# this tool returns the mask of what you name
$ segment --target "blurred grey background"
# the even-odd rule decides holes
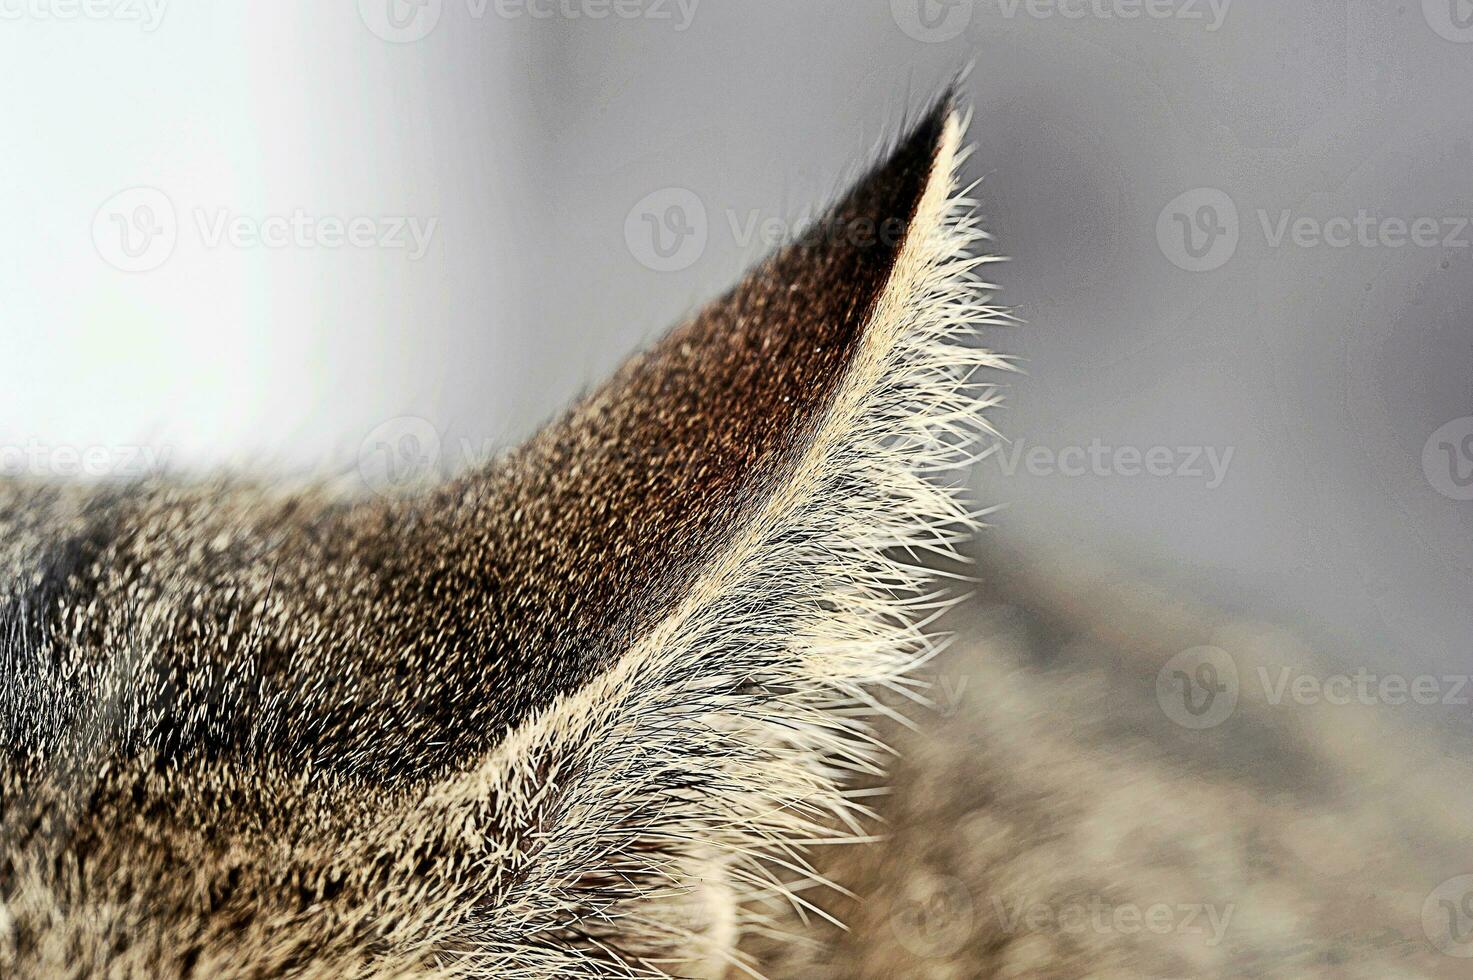
[[[8,371],[0,396],[0,462],[8,472],[66,473],[80,456],[108,476],[141,466],[342,469],[413,434],[418,458],[440,468],[516,442],[638,347],[719,291],[875,156],[877,146],[967,64],[979,208],[1008,264],[992,268],[1003,301],[1028,322],[987,338],[1023,363],[996,424],[1011,441],[974,474],[982,501],[1008,505],[992,520],[1014,547],[1082,547],[1236,611],[1306,628],[1349,664],[1465,672],[1473,652],[1473,18],[1470,0],[383,0],[174,5],[165,0],[22,0],[0,7],[0,103],[11,134],[0,149],[0,317]]]

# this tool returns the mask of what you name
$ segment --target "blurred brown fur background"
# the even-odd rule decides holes
[[[1467,830],[1473,799],[1467,757],[1448,718],[1404,707],[1270,702],[1282,675],[1336,677],[1333,661],[1282,627],[1225,616],[1079,553],[1042,556],[1010,551],[984,531],[977,593],[950,617],[957,641],[934,663],[934,710],[917,714],[915,729],[890,729],[899,757],[892,787],[874,800],[885,824],[882,843],[830,850],[819,867],[847,896],[816,886],[808,897],[846,923],[848,929],[774,909],[774,928],[794,930],[808,942],[781,949],[757,939],[749,944],[769,976],[794,980],[1143,977],[1396,978],[1468,976],[1469,936],[1444,931],[1466,905],[1467,884],[1444,884],[1473,870]],[[1205,646],[1227,654],[1236,672],[1237,705],[1221,723],[1197,730],[1175,723],[1158,693],[1158,674],[1178,654]]]

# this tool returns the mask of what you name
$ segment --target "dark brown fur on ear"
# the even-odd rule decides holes
[[[720,973],[753,898],[799,894],[805,842],[857,832],[864,810],[842,793],[845,771],[874,770],[879,754],[861,715],[925,653],[926,574],[897,560],[891,548],[944,548],[964,513],[933,474],[965,457],[967,424],[985,400],[967,385],[972,368],[999,362],[957,340],[988,317],[969,250],[980,236],[952,189],[962,124],[943,104],[803,240],[784,249],[515,454],[416,499],[354,503],[241,488],[154,488],[75,506],[68,498],[15,497],[10,506],[8,687],[0,698],[6,752],[0,962],[9,976],[113,970],[163,976],[551,977]]]

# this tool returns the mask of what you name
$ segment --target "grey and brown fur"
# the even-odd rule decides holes
[[[1322,880],[1270,849],[1264,868],[1210,842],[1268,838],[1269,813],[1338,820],[1325,779],[1268,785],[1214,756],[1196,766],[1122,734],[1097,689],[1126,689],[1142,667],[1070,654],[1044,669],[1007,643],[956,652],[974,675],[967,710],[926,736],[891,733],[920,668],[939,654],[931,625],[950,600],[930,569],[952,557],[973,521],[952,490],[993,394],[971,375],[1004,362],[971,343],[976,326],[1001,321],[978,278],[980,230],[957,183],[963,121],[943,103],[805,239],[781,251],[515,453],[411,499],[379,500],[243,485],[80,488],[12,484],[0,491],[0,976],[8,977],[333,978],[877,976],[1293,975],[1290,940],[1334,928],[1312,911]],[[1236,894],[1261,881],[1239,945],[1244,961],[1132,939],[1002,935],[979,916],[946,950],[897,946],[892,905],[940,870],[983,910],[990,896],[1159,893]],[[1416,877],[1398,850],[1424,841],[1353,822],[1347,832],[1389,847],[1384,864]],[[893,736],[911,751],[892,797],[878,796]],[[857,844],[876,834],[874,807],[891,823],[888,844]],[[1416,829],[1441,845],[1457,828],[1447,820]]]
[[[144,486],[87,494],[67,488],[8,486],[3,503],[3,848],[0,852],[0,974],[17,977],[539,977],[722,974],[753,899],[792,892],[809,843],[863,834],[864,808],[842,791],[851,773],[877,771],[881,751],[863,716],[925,653],[926,574],[894,557],[891,548],[944,549],[966,517],[937,476],[964,456],[977,398],[966,385],[974,367],[996,361],[960,339],[976,321],[990,317],[974,277],[976,229],[951,187],[960,152],[960,120],[942,105],[804,239],[776,255],[516,453],[411,500],[361,501],[243,486]]]

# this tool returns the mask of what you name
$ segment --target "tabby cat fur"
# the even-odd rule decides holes
[[[493,978],[1437,975],[1459,964],[1416,937],[1424,869],[1453,868],[1466,783],[1436,782],[1449,810],[1400,815],[1381,758],[1350,767],[1334,732],[1294,731],[1253,743],[1297,753],[1283,780],[1261,779],[1255,756],[1169,731],[1141,700],[1145,661],[1080,649],[1089,616],[1047,635],[1068,648],[1045,655],[995,637],[942,652],[935,622],[956,600],[949,569],[977,522],[955,489],[987,433],[980,413],[997,400],[986,376],[1008,364],[976,343],[977,328],[1006,322],[981,278],[983,235],[959,181],[965,119],[945,98],[823,219],[514,452],[413,495],[390,498],[232,481],[73,487],[15,480],[0,488],[0,972],[12,978]],[[1000,929],[991,900],[1055,903],[1083,894],[1240,905],[1221,944],[1142,933],[1076,936]],[[943,724],[928,708],[927,669],[970,676],[968,708]],[[1371,920],[1414,938],[1390,947],[1320,940]],[[937,937],[904,903],[933,901],[938,880],[951,905]],[[892,742],[909,752],[893,795],[882,795]],[[1008,601],[1039,617],[1026,589]]]

